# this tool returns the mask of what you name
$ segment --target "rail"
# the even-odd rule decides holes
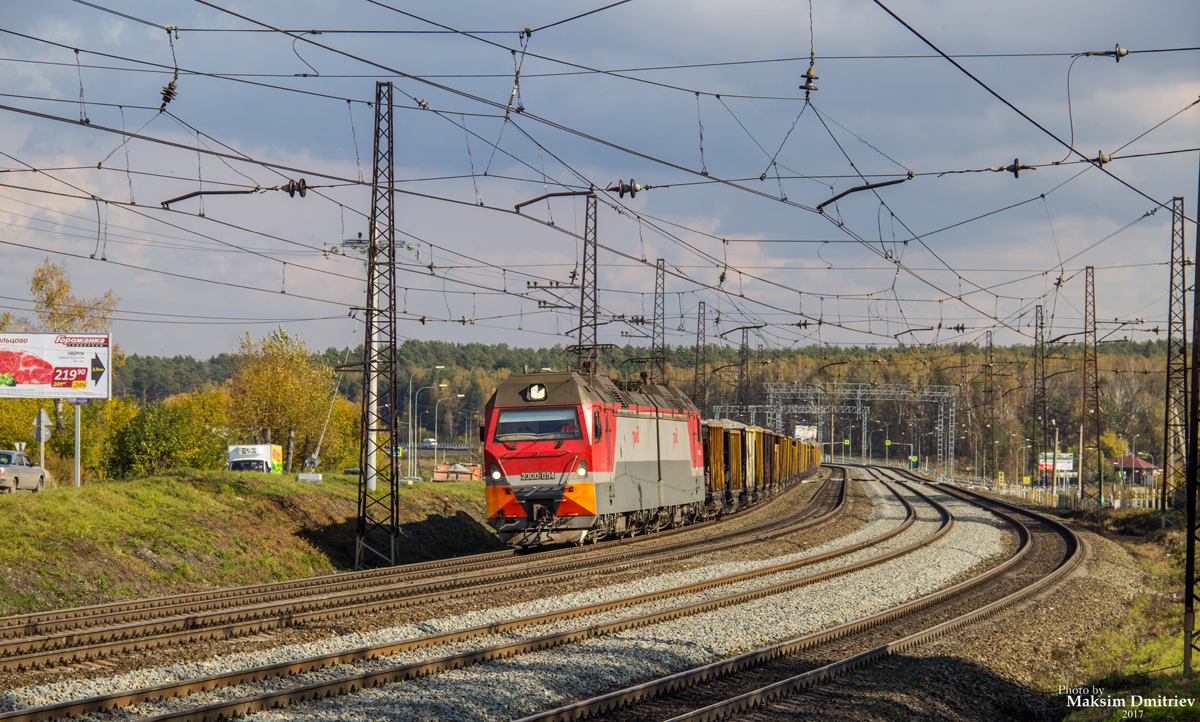
[[[870,616],[821,632],[790,640],[724,660],[522,719],[517,722],[545,722],[580,719],[644,701],[657,696],[711,681],[869,629],[881,626],[923,610],[932,609],[983,585],[994,582],[1026,559],[1030,552],[1032,536],[1028,528],[1007,512],[992,510],[1018,529],[1020,542],[1017,552],[1002,564],[964,582]],[[672,718],[670,722],[724,719],[765,705],[777,698],[818,685],[848,671],[867,665],[993,615],[1056,583],[1078,565],[1082,558],[1082,544],[1074,532],[1055,520],[1025,511],[1011,505],[972,494],[979,506],[1002,506],[1013,512],[1035,517],[1060,534],[1067,543],[1066,557],[1048,574],[1015,592],[972,611],[838,661]],[[913,480],[922,481],[910,472],[901,472]]]

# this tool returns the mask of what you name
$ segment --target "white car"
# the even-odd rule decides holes
[[[45,485],[46,472],[41,468],[33,464],[25,453],[16,451],[0,450],[0,492],[9,493],[19,489],[29,490],[35,492],[43,490]]]

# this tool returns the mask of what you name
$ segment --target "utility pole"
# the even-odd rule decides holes
[[[394,566],[397,560],[398,518],[397,460],[390,447],[381,466],[378,462],[377,444],[382,431],[391,448],[398,443],[398,371],[395,357],[396,327],[395,268],[393,87],[391,82],[376,82],[373,179],[367,266],[367,297],[363,369],[366,376],[362,410],[362,438],[355,560],[356,570],[381,562]],[[383,479],[384,492],[375,494],[378,477]],[[386,383],[386,397],[380,394],[380,376]]]
[[[597,196],[589,192],[586,196],[585,227],[583,250],[583,264],[580,288],[581,292],[579,339],[577,353],[579,368],[590,374],[594,372],[599,353],[597,338],[598,293],[597,288]]]
[[[612,344],[597,344],[598,308],[597,275],[597,198],[594,187],[584,191],[568,191],[547,193],[515,205],[514,210],[520,216],[522,207],[553,197],[586,196],[583,269],[581,276],[579,313],[578,344],[564,350],[577,353],[579,369],[593,376],[600,351],[607,348],[612,348]],[[639,185],[632,178],[628,183],[619,181],[605,190],[618,193],[622,199],[625,193],[629,193],[632,199],[640,191],[657,187],[653,185]]]
[[[1187,446],[1187,472],[1186,481],[1187,529],[1185,571],[1184,648],[1183,658],[1184,676],[1190,680],[1193,674],[1192,653],[1195,647],[1194,618],[1196,595],[1195,557],[1197,537],[1197,511],[1198,455],[1200,451],[1200,322],[1200,294],[1193,288],[1193,309],[1192,354],[1188,392],[1189,410],[1186,424]],[[1196,259],[1200,259],[1200,231],[1196,235]],[[1198,207],[1200,207],[1200,194],[1198,194]],[[1183,210],[1180,203],[1180,217]]]
[[[740,360],[738,379],[738,403],[743,406],[747,404],[747,366],[749,362],[749,348],[748,337],[749,327],[743,327],[741,330],[741,343],[739,349],[739,362]]]
[[[693,400],[704,415],[707,409],[706,364],[705,313],[706,309],[705,302],[701,301],[698,308],[697,335],[695,352],[694,371]]]
[[[1048,417],[1048,406],[1046,382],[1047,370],[1047,360],[1045,330],[1045,322],[1043,306],[1039,304],[1035,310],[1034,386],[1033,392],[1032,415],[1037,418],[1031,434],[1033,458],[1038,467],[1039,484],[1043,486],[1046,476],[1041,469],[1040,464],[1041,455],[1046,452],[1049,445],[1050,421]]]
[[[1185,410],[1188,402],[1186,314],[1187,264],[1184,239],[1184,198],[1177,197],[1172,200],[1172,234],[1167,335],[1166,395],[1165,402],[1163,472],[1161,495],[1161,524],[1165,529],[1167,505],[1175,506],[1178,488],[1185,483],[1184,469],[1186,456],[1186,423]]]
[[[651,383],[666,385],[665,365],[666,361],[665,338],[665,259],[658,257],[656,265],[656,275],[651,357]]]
[[[994,357],[993,340],[993,334],[990,330],[985,333],[986,356],[985,395],[987,402],[987,429],[984,454],[984,466],[986,467],[988,450],[992,450],[994,455],[998,460],[998,452],[995,452],[994,430],[995,419]],[[994,464],[993,472],[997,471]]]
[[[1094,275],[1094,266],[1087,266],[1084,309],[1084,347],[1083,432],[1081,440],[1080,491],[1080,508],[1088,508],[1088,501],[1094,499],[1094,506],[1103,502],[1103,488],[1102,479],[1103,467],[1102,452],[1100,448],[1101,422],[1099,392],[1098,359]],[[1094,478],[1097,490],[1094,494],[1088,491],[1087,481]],[[1093,445],[1095,454],[1088,454],[1089,444]]]

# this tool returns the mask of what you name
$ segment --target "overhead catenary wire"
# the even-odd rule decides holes
[[[937,57],[935,56],[930,56],[933,57]],[[850,241],[853,242],[857,242],[855,241]]]
[[[935,45],[914,28],[889,9],[879,0],[872,0],[881,8],[926,44],[990,94],[1037,128],[1064,147],[1084,160],[1088,160],[1087,155],[1076,149],[1036,121],[967,70],[952,58],[944,53]],[[1102,172],[1139,195],[1161,207],[1170,210],[1169,206],[1147,194],[1105,168],[1103,163],[1095,162],[1095,166]],[[1183,218],[1195,225],[1196,219],[1184,215]]]

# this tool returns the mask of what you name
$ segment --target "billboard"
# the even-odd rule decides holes
[[[111,338],[109,334],[23,334],[0,333],[0,398],[79,399],[111,399]]]
[[[1073,471],[1074,467],[1073,463],[1074,459],[1074,455],[1070,453],[1057,453],[1057,471]],[[1047,471],[1052,469],[1054,453],[1044,453],[1039,455],[1039,470]]]
[[[817,426],[808,426],[798,425],[794,427],[794,438],[802,441],[815,442],[817,437]]]

